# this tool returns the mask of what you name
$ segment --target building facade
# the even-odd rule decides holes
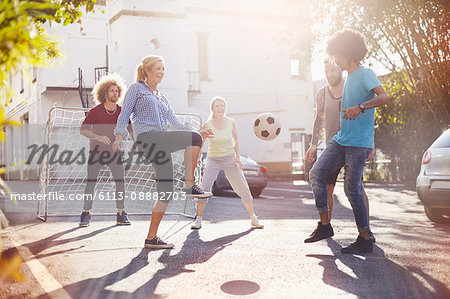
[[[34,83],[26,81],[18,74],[10,82],[14,90],[21,89],[17,82],[27,85],[28,93],[22,97],[27,101],[13,101],[6,106],[7,116],[20,120],[25,125],[21,128],[7,129],[7,137],[0,158],[8,170],[7,178],[24,179],[34,177],[37,171],[34,165],[19,165],[27,154],[24,148],[34,142],[42,144],[43,128],[48,118],[48,112],[54,106],[84,107],[93,105],[91,98],[87,96],[98,78],[107,72],[115,72],[123,76],[128,86],[134,81],[136,67],[144,56],[151,54],[164,56],[166,71],[160,89],[168,98],[176,113],[198,113],[204,122],[208,119],[210,101],[213,96],[220,95],[227,100],[229,116],[236,120],[241,153],[249,156],[267,167],[269,172],[289,172],[301,170],[304,150],[308,143],[314,117],[314,101],[313,86],[309,69],[306,73],[300,73],[299,60],[296,55],[295,41],[283,39],[296,16],[290,6],[279,1],[261,1],[249,0],[241,1],[169,0],[165,1],[145,0],[111,0],[98,6],[95,13],[85,14],[79,23],[67,26],[48,25],[49,32],[59,37],[65,55],[56,67],[32,70]],[[281,134],[272,141],[259,140],[253,133],[253,124],[256,116],[264,112],[271,112],[279,117],[282,127]]]

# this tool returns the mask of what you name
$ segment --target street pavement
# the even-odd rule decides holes
[[[358,298],[450,298],[450,225],[436,225],[427,219],[413,186],[397,185],[367,184],[366,189],[370,199],[371,226],[377,240],[373,253],[361,255],[343,255],[339,250],[354,241],[357,233],[350,205],[344,194],[342,182],[337,184],[332,224],[336,235],[332,238],[310,244],[302,242],[315,228],[318,219],[310,186],[303,182],[282,181],[269,183],[262,196],[254,200],[256,214],[264,225],[265,229],[250,229],[250,220],[239,198],[230,192],[223,196],[211,198],[204,214],[203,226],[199,231],[190,229],[193,219],[177,215],[166,215],[161,224],[159,234],[164,240],[176,244],[172,250],[156,250],[144,249],[143,244],[148,230],[150,215],[131,215],[132,226],[115,226],[115,216],[94,216],[91,225],[86,228],[78,228],[79,216],[49,217],[46,223],[36,220],[36,201],[19,202],[12,207],[7,198],[0,201],[0,206],[10,224],[2,230],[2,246],[9,254],[17,249],[24,260],[21,270],[27,278],[25,282],[0,281],[0,299],[15,296],[22,298],[230,298],[242,296],[246,298],[320,298],[327,297]],[[33,192],[36,182],[8,182],[15,192]],[[110,212],[114,212],[114,204],[110,203]],[[79,203],[74,212],[78,213]]]

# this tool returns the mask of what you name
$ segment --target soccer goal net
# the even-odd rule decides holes
[[[83,198],[87,180],[87,161],[83,163],[52,163],[52,151],[48,150],[45,155],[40,168],[39,192],[43,199],[38,202],[37,214],[39,219],[46,221],[48,216],[59,216],[80,215],[83,208]],[[139,156],[132,154],[133,141],[129,136],[124,142],[123,148],[124,154],[124,160],[133,159],[129,167],[125,167],[125,209],[128,214],[150,214],[156,198],[155,194],[156,190],[155,169],[151,163],[134,163]],[[50,110],[45,132],[45,137],[44,145],[51,149],[53,145],[57,145],[59,154],[66,152],[77,153],[89,147],[89,139],[80,134],[81,125],[89,109],[65,107],[55,107]],[[175,194],[182,190],[184,183],[184,149],[172,154],[174,176],[174,196],[167,209],[167,213],[184,215],[190,217],[194,217],[196,209],[195,202],[192,198],[184,198]],[[97,178],[92,213],[100,215],[112,215],[116,213],[115,196],[115,183],[108,167],[103,166]],[[200,116],[196,114],[177,114],[177,116],[184,125],[198,131],[202,125]],[[201,173],[197,167],[195,175],[196,182],[199,183]]]

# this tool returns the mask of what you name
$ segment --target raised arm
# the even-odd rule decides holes
[[[346,119],[353,120],[362,112],[366,110],[375,108],[383,105],[388,103],[390,99],[383,87],[384,86],[380,85],[372,89],[373,90],[377,96],[372,99],[367,101],[362,103],[362,104],[351,107],[347,109],[343,109],[342,111],[344,112],[343,118]],[[363,105],[364,109],[361,108],[361,105]]]

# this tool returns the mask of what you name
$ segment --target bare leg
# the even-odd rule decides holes
[[[155,205],[152,210],[152,213],[150,226],[147,238],[149,240],[157,236],[157,231],[160,223],[165,213],[168,203],[165,203],[160,201],[156,201]]]
[[[197,207],[197,216],[201,217],[202,216],[206,206],[206,202],[198,202]]]
[[[194,173],[196,165],[197,159],[199,157],[200,147],[196,146],[187,146],[185,150],[184,156],[185,172],[185,182],[186,188],[187,188],[191,187],[194,183]]]
[[[323,213],[319,213],[320,221],[322,225],[326,225],[329,224],[328,213],[329,212],[321,212]]]
[[[327,185],[327,192],[328,208],[329,208],[328,215],[328,220],[331,221],[332,217],[332,213],[334,202],[333,198],[333,194],[335,186],[336,185],[328,184]]]
[[[251,218],[254,214],[253,205],[252,201],[248,202],[244,202],[244,204]]]

